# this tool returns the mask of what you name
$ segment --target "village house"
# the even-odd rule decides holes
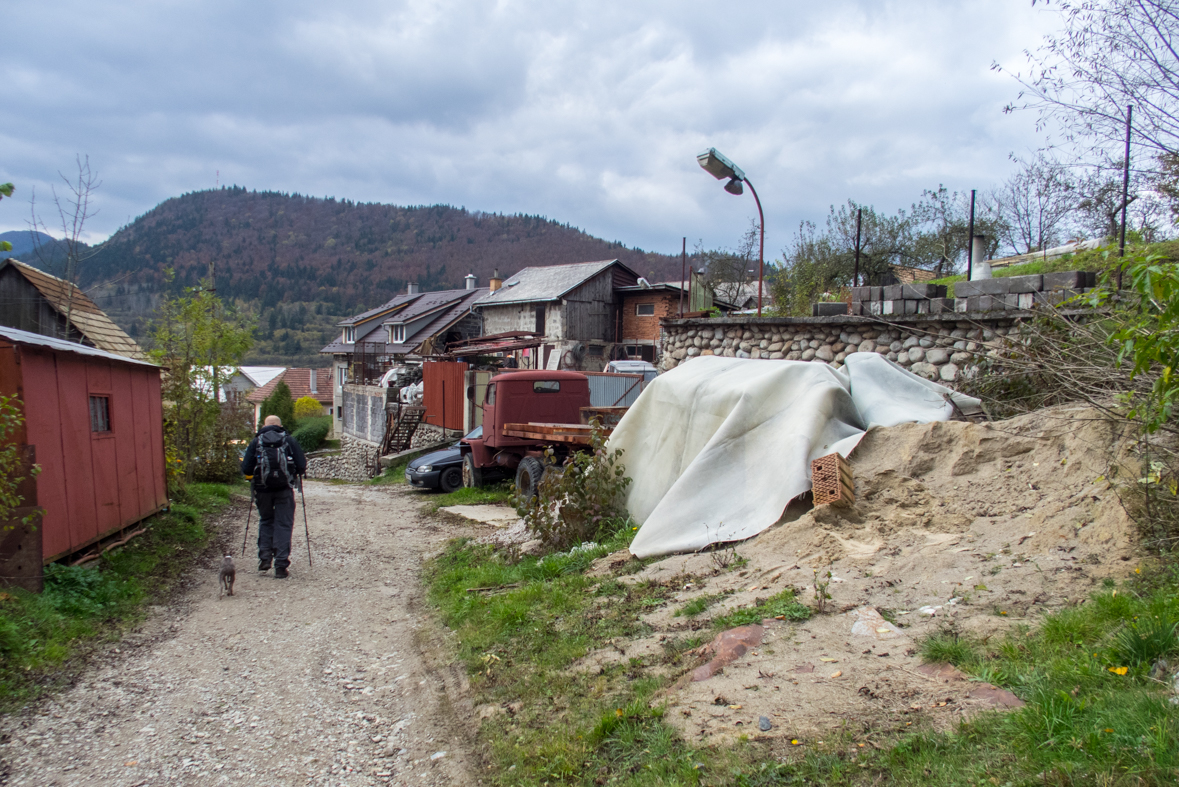
[[[286,383],[291,392],[292,399],[296,401],[304,397],[310,397],[319,402],[327,413],[333,406],[332,383],[332,371],[329,367],[315,370],[303,368],[288,368],[282,370],[263,385],[252,390],[244,396],[244,402],[253,407],[255,425],[260,428],[261,424],[261,406],[281,381]]]
[[[406,293],[397,296],[381,306],[339,322],[341,334],[319,352],[333,356],[331,394],[334,435],[345,434],[344,386],[376,386],[391,367],[409,362],[418,363],[425,356],[443,354],[448,343],[478,338],[483,333],[480,315],[472,310],[473,305],[488,292],[488,288],[477,288],[474,275],[467,275],[464,289],[420,293],[416,284],[409,284]]]
[[[78,287],[12,258],[0,261],[0,325],[81,344],[142,361],[146,356],[137,343],[118,326]]]
[[[592,262],[525,268],[504,280],[492,278],[491,291],[474,305],[482,315],[484,334],[495,335],[522,331],[544,336],[545,340],[535,355],[528,352],[522,365],[530,368],[569,369],[583,371],[601,371],[607,362],[622,353],[622,291],[639,286],[640,276],[615,258]]]

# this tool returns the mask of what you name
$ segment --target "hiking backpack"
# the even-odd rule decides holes
[[[268,431],[258,436],[258,450],[257,485],[265,489],[275,491],[295,487],[295,481],[286,450],[286,433],[279,431]]]

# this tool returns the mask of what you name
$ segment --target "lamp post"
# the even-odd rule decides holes
[[[758,207],[760,232],[758,283],[758,317],[762,316],[762,297],[764,273],[764,216],[758,195],[752,184],[745,175],[743,171],[714,148],[710,148],[697,156],[698,162],[703,169],[719,180],[730,179],[724,188],[729,194],[740,195],[744,192],[742,184],[748,185]]]

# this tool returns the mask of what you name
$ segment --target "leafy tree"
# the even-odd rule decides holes
[[[21,485],[26,480],[25,472],[30,472],[35,476],[39,471],[39,467],[35,465],[30,469],[25,467],[25,460],[16,441],[16,436],[24,422],[20,399],[0,395],[0,523],[7,524],[13,512],[20,507],[24,499],[18,492]],[[0,535],[5,531],[0,528]]]
[[[5,197],[11,197],[14,191],[14,184],[10,183],[0,184],[0,201]],[[12,247],[11,243],[6,241],[0,241],[0,251],[11,251]]]
[[[151,358],[165,368],[162,395],[165,405],[165,439],[169,460],[177,463],[181,470],[180,477],[185,482],[201,477],[225,477],[237,472],[237,454],[231,442],[249,435],[249,426],[234,407],[220,403],[221,376],[226,367],[238,366],[251,345],[253,327],[249,320],[223,304],[208,287],[185,289],[180,296],[164,295],[153,324]]]
[[[281,380],[263,402],[260,411],[260,421],[258,425],[260,429],[265,418],[270,415],[276,415],[281,419],[282,423],[287,430],[293,430],[296,424],[295,407],[291,392],[288,385]]]
[[[924,191],[919,202],[913,205],[910,216],[914,224],[914,247],[912,255],[917,267],[936,270],[945,276],[965,269],[970,246],[970,197],[968,193],[951,192],[942,184],[937,189]],[[992,257],[997,250],[1005,227],[997,211],[993,196],[985,193],[976,196],[974,232],[986,238],[986,254]]]

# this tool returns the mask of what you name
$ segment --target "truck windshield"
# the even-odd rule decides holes
[[[486,404],[495,404],[495,392],[496,388],[495,384],[489,384],[486,390]]]
[[[559,392],[560,388],[560,381],[535,381],[533,386],[534,392],[543,393],[548,393]]]

